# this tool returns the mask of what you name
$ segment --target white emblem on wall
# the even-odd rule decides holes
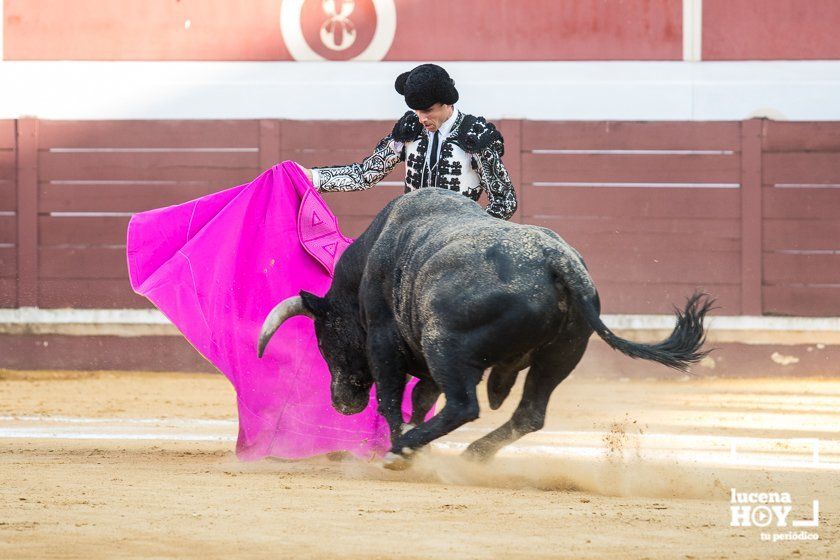
[[[356,0],[343,0],[339,8],[335,0],[322,0],[321,5],[324,15],[324,20],[320,27],[318,35],[323,46],[333,52],[339,52],[350,48],[356,41],[358,37],[356,26],[351,19],[356,6]],[[285,45],[294,59],[300,61],[323,61],[327,59],[316,52],[306,40],[302,27],[302,11],[305,0],[283,0],[280,12],[280,28]],[[392,45],[396,29],[396,9],[394,0],[372,0],[376,16],[376,27],[369,45],[360,54],[348,60],[380,60],[385,56]]]
[[[322,7],[325,13],[328,17],[321,26],[319,33],[322,44],[331,50],[336,51],[342,51],[352,46],[356,39],[356,31],[355,26],[349,17],[352,13],[355,7],[355,0],[345,0],[341,5],[341,12],[336,14],[336,5],[335,0],[322,0]]]

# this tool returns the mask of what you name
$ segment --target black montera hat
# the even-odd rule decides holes
[[[399,94],[404,96],[407,104],[411,109],[421,110],[426,109],[438,102],[451,105],[457,102],[459,98],[454,82],[443,68],[434,64],[423,64],[408,72],[400,74],[395,81],[395,89]]]

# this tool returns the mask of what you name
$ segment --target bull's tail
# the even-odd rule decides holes
[[[683,310],[675,308],[676,324],[673,330],[665,340],[654,344],[637,343],[621,338],[611,331],[601,320],[598,294],[581,258],[572,249],[571,253],[550,251],[549,259],[557,276],[557,281],[563,284],[575,305],[595,332],[611,347],[631,357],[651,360],[681,371],[686,371],[690,365],[699,361],[709,353],[701,349],[706,340],[703,321],[706,314],[712,307],[714,300],[704,293],[695,293],[689,298]]]

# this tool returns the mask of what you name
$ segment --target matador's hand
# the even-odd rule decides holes
[[[313,178],[312,174],[312,170],[304,167],[296,162],[298,166],[304,173],[306,175],[310,182],[312,182]]]

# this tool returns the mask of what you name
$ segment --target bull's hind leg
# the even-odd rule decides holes
[[[496,366],[491,371],[487,383],[487,392],[489,405],[492,410],[498,409],[507,397],[516,381],[518,374],[518,370]]]
[[[578,339],[570,343],[567,339],[560,341],[556,340],[535,352],[531,366],[526,378],[521,400],[511,419],[497,429],[469,445],[463,454],[468,458],[475,460],[489,460],[503,447],[529,433],[540,430],[544,425],[548,402],[553,391],[571,372],[583,356],[588,339]]]
[[[527,368],[530,364],[532,353],[530,352],[511,361],[496,364],[492,369],[487,381],[487,392],[489,405],[492,410],[496,410],[501,406],[508,396],[518,376],[519,372]]]

